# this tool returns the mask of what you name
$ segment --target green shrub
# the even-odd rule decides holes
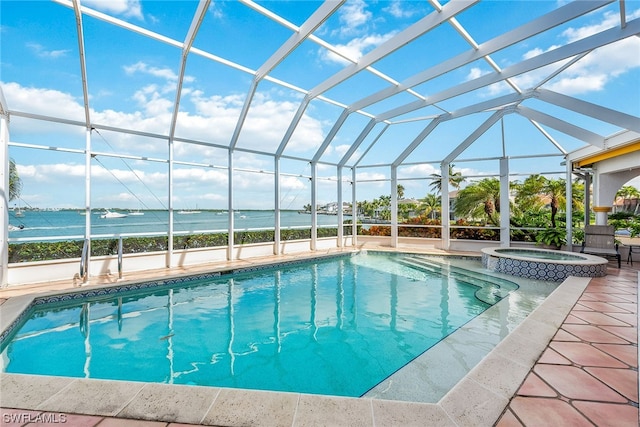
[[[80,258],[82,253],[83,240],[72,240],[68,241],[46,242],[9,243],[9,262],[12,263]],[[173,236],[173,249],[209,248],[226,246],[228,242],[228,233],[201,234]],[[129,237],[123,238],[123,254],[166,251],[168,247],[168,236],[156,236],[154,237]],[[238,245],[271,242],[275,241],[275,230],[262,230],[260,231],[240,231],[234,233],[234,243]],[[93,239],[91,243],[91,256],[97,256],[117,255],[118,251],[118,239]],[[281,239],[285,241],[290,240],[311,239],[311,229],[296,229],[294,230],[281,230]],[[317,233],[318,237],[337,237],[337,228],[319,228]],[[351,235],[351,226],[344,226],[344,235]]]
[[[536,240],[538,244],[542,244],[554,247],[559,248],[566,243],[566,230],[563,228],[547,228],[547,229],[539,231],[536,236]]]

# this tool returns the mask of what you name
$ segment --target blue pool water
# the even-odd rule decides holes
[[[512,282],[453,267],[419,256],[371,253],[331,258],[206,279],[191,279],[178,286],[137,291],[37,306],[3,345],[4,372],[272,390],[348,396],[361,396],[381,381],[517,288]]]

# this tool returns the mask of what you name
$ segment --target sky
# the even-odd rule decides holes
[[[228,202],[227,151],[255,73],[322,3],[315,1],[211,1],[186,63],[175,130],[173,184],[175,209],[211,208],[226,209]],[[181,49],[198,5],[195,1],[81,0],[81,4],[96,13],[82,16],[91,123],[156,135],[169,135],[180,73]],[[262,153],[274,153],[307,92],[435,10],[426,1],[373,1],[349,0],[260,81],[253,97],[233,155],[234,206],[239,209],[271,209],[275,206],[273,157]],[[1,1],[0,6],[0,84],[10,111],[80,122],[85,120],[81,70],[74,12],[66,1]],[[283,152],[280,200],[282,209],[299,209],[310,202],[310,162],[343,110],[339,105],[349,105],[471,49],[450,24],[443,24],[376,63],[311,101]],[[21,199],[11,203],[34,207],[84,208],[85,134],[84,127],[16,115],[11,115],[9,154],[16,162],[23,185]],[[163,208],[168,207],[168,139],[97,129],[91,133],[91,204],[96,207]],[[634,37],[595,50],[543,85],[547,89],[639,117],[640,38]],[[379,122],[346,164],[358,162],[358,201],[390,194],[389,166],[429,123],[425,118],[514,92],[505,82],[484,87],[393,118],[391,126]],[[558,149],[525,118],[511,113],[487,131],[453,163],[468,177],[480,177],[498,173],[498,157],[504,154],[515,158],[510,167],[515,179],[534,173],[564,172]],[[487,112],[440,124],[407,158],[397,174],[407,197],[421,198],[431,191],[427,177],[439,171],[439,161],[489,117]],[[458,21],[479,45],[568,3],[552,0],[521,1],[487,1],[476,4],[456,16]],[[618,1],[493,54],[492,59],[503,69],[599,31],[619,25]],[[318,203],[336,202],[337,173],[335,167],[371,118],[418,99],[409,93],[400,93],[386,100],[362,108],[363,113],[350,114],[319,160]],[[476,61],[412,88],[421,96],[438,94],[454,85],[477,79],[493,71],[486,61]],[[607,137],[621,129],[533,99],[525,104]],[[514,76],[513,82],[523,89],[533,88],[562,63]],[[553,129],[544,129],[569,152],[586,144]],[[627,21],[640,17],[640,0],[625,1]],[[351,200],[350,184],[343,183],[344,199]],[[117,19],[122,25],[111,25],[99,16]],[[516,158],[535,154],[545,156],[535,160]],[[342,56],[323,47],[327,43],[334,45]],[[344,169],[344,179],[351,179],[351,169]],[[640,188],[640,177],[628,183]]]

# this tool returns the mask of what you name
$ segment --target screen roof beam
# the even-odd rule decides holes
[[[510,46],[583,15],[612,2],[612,0],[599,0],[586,2],[572,2],[541,17],[479,45],[477,49],[472,49],[442,62],[407,79],[397,86],[384,89],[351,104],[350,109],[359,110],[397,94],[409,87],[413,87],[468,64]]]
[[[448,99],[500,82],[507,78],[523,74],[595,49],[635,35],[640,32],[640,17],[628,23],[625,29],[614,27],[541,54],[513,65],[504,69],[502,73],[489,73],[477,78],[457,85],[428,97],[426,101],[412,102],[388,111],[376,117],[380,120],[387,120]]]
[[[82,15],[80,8],[79,0],[73,0],[73,8],[75,16],[78,46],[81,74],[83,96],[84,112],[85,114],[86,128],[90,130],[91,126],[88,86],[86,66],[86,55],[84,43],[84,36],[82,19]]]
[[[341,0],[339,1],[325,1],[305,22],[305,23],[288,38],[269,59],[268,58],[255,73],[239,117],[236,124],[229,146],[232,150],[236,147],[239,136],[247,116],[252,101],[259,82],[290,54],[321,25],[347,0]]]
[[[572,124],[542,112],[527,107],[519,106],[515,110],[515,112],[529,119],[548,126],[568,135],[592,145],[602,148],[604,147],[605,138],[602,136]]]

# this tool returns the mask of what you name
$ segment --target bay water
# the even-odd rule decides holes
[[[86,221],[85,211],[60,209],[62,210],[22,210],[22,216],[16,216],[14,211],[9,211],[9,241],[33,240],[70,239],[83,238]],[[167,233],[169,218],[168,210],[127,211],[125,210],[115,211],[128,216],[120,218],[103,218],[105,210],[94,210],[91,214],[91,236],[110,236],[138,234],[150,234]],[[229,220],[228,211],[202,210],[200,211],[174,211],[174,233],[227,232]],[[234,227],[235,231],[275,228],[275,210],[234,211]],[[281,228],[310,227],[312,218],[310,214],[293,211],[281,211],[280,217]],[[338,226],[338,215],[318,215],[318,226]],[[346,221],[350,216],[344,215]]]

